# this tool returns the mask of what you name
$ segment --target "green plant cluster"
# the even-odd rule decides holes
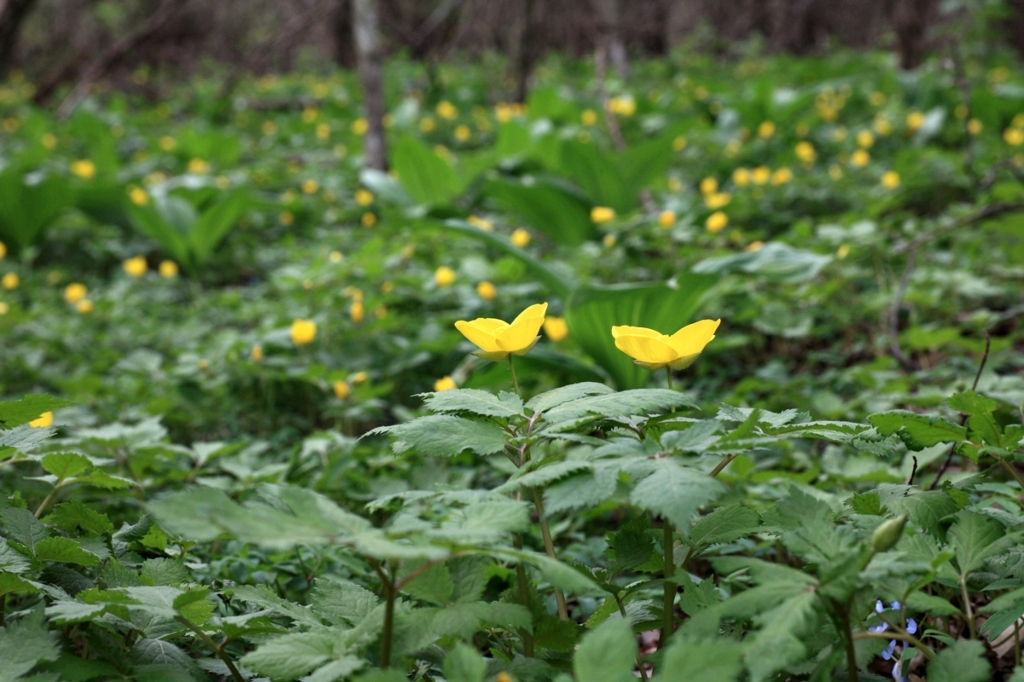
[[[887,56],[840,53],[824,58],[761,57],[726,63],[687,53],[636,65],[635,80],[599,82],[589,64],[549,59],[524,107],[499,101],[486,64],[425,67],[396,59],[388,68],[390,173],[362,170],[364,127],[352,74],[269,77],[244,84],[227,104],[215,80],[198,80],[157,106],[121,93],[88,100],[64,122],[27,103],[32,87],[16,77],[0,87],[0,406],[0,680],[545,681],[654,679],[704,682],[921,679],[931,682],[1022,681],[1024,393],[1024,85],[1010,59],[977,47],[951,69],[942,61],[898,75]],[[685,371],[650,373],[616,348],[610,327],[629,324],[669,334],[698,318],[722,319],[716,338]],[[452,324],[457,320],[511,317],[536,301],[549,301],[541,341],[510,365],[483,361]]]

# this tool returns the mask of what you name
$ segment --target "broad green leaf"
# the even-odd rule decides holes
[[[833,260],[832,256],[818,254],[794,248],[781,242],[769,242],[760,249],[727,256],[707,258],[693,266],[693,272],[702,274],[719,275],[734,273],[756,274],[766,278],[793,283],[806,281],[814,278]]]
[[[639,416],[644,416],[669,410],[670,408],[695,407],[693,399],[685,394],[667,389],[634,389],[612,393],[585,397],[553,407],[544,413],[545,419],[556,428],[561,428],[568,423],[594,418],[609,418]]]
[[[482,188],[483,193],[493,199],[505,211],[514,215],[534,229],[550,238],[556,244],[572,248],[596,237],[597,233],[589,214],[591,209],[585,201],[567,188],[554,182],[532,179],[530,183],[504,179],[487,181]]]
[[[168,586],[178,586],[190,580],[188,572],[182,560],[167,558],[147,559],[142,565],[141,576],[155,585]]]
[[[367,666],[367,661],[361,657],[351,655],[347,655],[330,662],[302,678],[302,682],[335,682],[339,680],[349,679],[351,674]]]
[[[49,631],[44,623],[41,610],[35,610],[31,615],[0,629],[0,682],[15,682],[41,662],[56,660],[61,654],[56,642],[56,633]]]
[[[432,150],[412,136],[406,136],[399,139],[392,148],[391,165],[398,179],[417,203],[428,205],[443,205],[454,199],[462,191],[462,184],[451,165]]]
[[[618,389],[640,388],[650,381],[650,372],[636,365],[633,360],[617,349],[611,334],[611,326],[626,325],[646,327],[670,335],[693,320],[718,278],[713,276],[690,273],[679,273],[673,286],[666,284],[626,284],[603,286],[591,285],[578,288],[566,303],[565,316],[571,336],[596,363],[608,373]]]
[[[584,635],[573,657],[573,669],[577,680],[601,680],[605,682],[632,682],[635,678],[633,673],[636,663],[637,647],[631,626],[623,619],[607,620],[595,630]]]
[[[985,621],[980,630],[981,634],[993,641],[1000,638],[1003,632],[1014,625],[1024,614],[1024,598],[1013,603],[1007,608],[995,612]]]
[[[458,643],[446,656],[443,665],[444,678],[449,682],[483,682],[486,669],[486,664],[482,657],[477,651],[463,643]]]
[[[614,390],[603,384],[592,382],[582,382],[560,387],[537,395],[526,403],[526,407],[535,412],[543,412],[560,405],[594,395],[602,395],[612,393]]]
[[[968,390],[960,393],[955,394],[948,399],[947,403],[951,408],[968,415],[975,416],[990,414],[995,411],[1000,407],[1000,403],[996,401],[981,395],[972,390]]]
[[[338,631],[321,627],[304,632],[287,634],[262,643],[256,650],[245,655],[240,661],[242,665],[275,680],[293,680],[327,663],[334,657],[337,647],[342,644],[342,639]]]
[[[66,401],[42,394],[27,395],[21,400],[0,402],[0,429],[7,430],[26,424],[38,418],[46,412],[55,410],[70,404]]]
[[[44,521],[69,533],[78,528],[84,531],[98,535],[108,533],[113,530],[113,526],[107,516],[87,506],[79,500],[72,500],[57,505],[49,515],[45,517]]]
[[[972,512],[962,511],[956,514],[954,521],[948,532],[948,539],[955,553],[955,558],[962,577],[966,577],[983,566],[985,559],[1008,548],[1004,540],[1005,530],[1002,524],[986,516]]]
[[[638,567],[648,561],[654,552],[654,544],[652,539],[647,533],[650,524],[646,515],[640,515],[622,526],[619,531],[610,534],[608,543],[614,560],[607,568],[609,574],[614,575]]]
[[[709,514],[698,519],[689,534],[689,543],[696,548],[724,542],[729,542],[743,536],[757,531],[760,524],[759,515],[754,511],[737,504],[718,508]]]
[[[716,497],[724,491],[724,487],[721,483],[698,470],[682,466],[670,458],[654,459],[651,473],[633,487],[630,498],[632,504],[668,519],[678,529],[687,529],[699,508]]]
[[[334,625],[348,624],[353,625],[363,621],[380,602],[379,598],[372,592],[354,583],[329,577],[320,577],[315,582],[310,598],[310,609],[314,614]],[[309,616],[302,607],[290,602],[285,602],[274,595],[275,599],[271,601],[264,598],[263,605],[279,610],[300,622],[307,623],[315,623],[316,619]]]
[[[927,669],[927,676],[928,682],[986,682],[991,679],[991,667],[985,656],[985,648],[982,642],[975,640],[966,640],[957,642],[951,646],[939,651],[935,659],[930,662]]]
[[[491,551],[496,555],[505,557],[510,560],[524,563],[536,567],[547,580],[555,587],[569,593],[580,594],[599,591],[598,587],[591,579],[575,569],[545,555],[524,550],[516,550],[497,548]]]
[[[45,229],[67,208],[72,204],[74,195],[67,181],[60,176],[38,172],[26,174],[19,167],[10,167],[0,173],[0,205],[3,209],[0,213],[0,240],[20,250],[30,246],[39,241]]]
[[[15,574],[21,574],[27,571],[30,566],[28,559],[22,554],[9,545],[8,541],[4,538],[0,536],[0,570]]]
[[[780,670],[803,659],[807,652],[806,641],[815,610],[821,603],[813,591],[806,591],[787,599],[774,608],[758,615],[754,620],[761,628],[745,642],[745,658],[752,682],[761,682],[770,678]]]
[[[454,585],[449,571],[444,563],[435,563],[424,570],[420,571],[416,577],[406,582],[402,590],[420,599],[440,603],[447,603],[451,599],[454,589]],[[410,574],[419,570],[419,566],[412,564],[407,564],[405,574]],[[401,580],[405,575],[399,575]]]
[[[229,194],[223,199],[201,214],[192,227],[188,237],[193,266],[198,267],[205,263],[217,246],[237,223],[249,205],[248,190],[240,189]]]
[[[366,435],[388,434],[395,438],[392,447],[397,454],[412,449],[425,456],[450,457],[467,450],[483,456],[499,452],[503,449],[506,443],[505,434],[500,427],[490,422],[476,421],[448,415],[433,415],[418,418],[406,423],[372,430]]]
[[[945,599],[919,591],[915,591],[909,595],[905,601],[906,608],[912,611],[924,613],[936,616],[960,616],[962,611]]]
[[[883,435],[887,436],[895,433],[902,439],[909,449],[917,451],[941,443],[953,443],[965,440],[967,435],[965,427],[957,425],[941,417],[931,417],[904,410],[894,410],[869,416],[868,421]]]
[[[545,487],[554,482],[585,471],[589,471],[593,468],[590,462],[575,460],[568,460],[553,463],[519,475],[517,471],[507,482],[495,488],[495,492],[507,492],[514,491],[522,487]]]
[[[272,590],[263,584],[255,586],[236,586],[231,589],[232,598],[261,607],[271,609],[292,619],[297,623],[308,626],[318,626],[322,624],[311,609],[281,598]],[[323,587],[319,593],[323,594]]]
[[[702,641],[681,640],[671,644],[666,651],[663,669],[658,676],[659,682],[735,682],[743,671],[743,647],[741,643],[723,639]]]
[[[35,547],[36,558],[41,561],[52,561],[75,564],[88,567],[98,565],[99,557],[82,549],[78,542],[70,538],[60,537],[49,537],[38,542]]]
[[[429,632],[431,640],[446,636],[457,636],[467,641],[472,641],[473,635],[488,626],[498,626],[510,631],[530,628],[532,619],[529,611],[521,605],[498,602],[473,602],[452,604],[439,608],[420,610],[429,617]]]
[[[32,584],[23,580],[13,573],[0,570],[0,596],[10,593],[18,594],[19,593],[29,593],[38,592],[39,588]]]
[[[52,474],[61,480],[74,477],[88,470],[92,465],[89,459],[81,455],[74,453],[52,453],[44,456],[41,461],[41,465],[48,473]]]
[[[508,418],[523,415],[523,405],[521,400],[514,394],[503,392],[496,396],[492,392],[475,389],[456,389],[445,391],[425,394],[424,406],[432,412],[442,413],[457,412],[467,412],[481,416],[490,416]]]
[[[2,521],[7,538],[18,542],[25,546],[34,553],[39,542],[48,537],[49,533],[44,524],[37,519],[32,513],[27,510],[15,507],[0,510],[0,521]]]

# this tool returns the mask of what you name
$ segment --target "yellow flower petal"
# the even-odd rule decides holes
[[[457,321],[454,326],[469,340],[485,352],[501,352],[504,350],[499,346],[495,335],[500,330],[508,327],[507,323],[500,320],[489,318],[478,318],[472,321]]]
[[[531,305],[519,315],[515,319],[507,328],[496,333],[497,341],[502,350],[519,354],[524,354],[536,343],[537,337],[545,318],[547,307],[547,303]]]
[[[614,339],[622,335],[635,336],[642,336],[661,337],[665,336],[654,330],[648,328],[631,326],[613,326],[611,330]]]
[[[664,367],[678,358],[678,353],[669,342],[669,338],[662,335],[641,335],[621,334],[615,338],[615,346],[646,368],[653,370]]]
[[[720,324],[720,320],[702,320],[691,324],[684,327],[671,336],[671,343],[677,354],[681,358],[686,356],[699,354],[709,342],[715,338],[715,333]]]

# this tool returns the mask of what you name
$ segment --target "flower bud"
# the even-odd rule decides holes
[[[900,516],[884,521],[874,532],[871,541],[872,549],[876,552],[884,552],[894,547],[901,537],[907,520],[907,514],[901,514]]]

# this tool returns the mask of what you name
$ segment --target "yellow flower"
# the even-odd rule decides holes
[[[436,126],[436,122],[433,117],[427,116],[420,120],[418,126],[422,133],[429,133],[435,130]]]
[[[968,133],[972,135],[977,135],[981,133],[983,129],[983,124],[978,118],[973,118],[968,121],[967,126]]]
[[[86,285],[79,283],[71,283],[65,288],[64,295],[65,300],[70,304],[76,304],[87,296],[88,291]]]
[[[739,187],[745,187],[751,183],[751,173],[745,168],[740,167],[740,168],[735,169],[732,175],[733,182]]]
[[[751,181],[756,185],[762,185],[768,182],[771,176],[771,170],[765,166],[760,166],[752,170],[751,175]]]
[[[374,199],[374,195],[367,189],[362,188],[355,191],[354,197],[357,204],[362,207],[370,206]]]
[[[7,290],[12,290],[17,288],[20,283],[20,278],[16,273],[8,272],[0,279],[0,285]]]
[[[361,217],[361,223],[364,227],[369,228],[374,226],[377,222],[377,216],[372,212],[364,212]]]
[[[609,234],[605,234],[602,240],[603,245],[607,248],[611,248],[616,244],[617,240],[616,235],[611,233],[607,233]]]
[[[290,211],[285,210],[279,214],[279,220],[282,225],[289,226],[293,224],[295,220],[294,214]]]
[[[776,131],[776,125],[771,121],[763,121],[758,128],[758,136],[765,139],[772,137]]]
[[[744,246],[744,251],[750,252],[754,252],[758,251],[764,247],[764,242],[760,240],[756,240]]]
[[[476,355],[487,360],[498,361],[506,358],[509,354],[524,355],[533,347],[539,338],[538,333],[545,320],[547,303],[533,304],[519,314],[511,324],[499,319],[489,318],[480,318],[470,321],[457,321],[454,326],[469,340],[481,349]]]
[[[581,121],[583,125],[587,126],[591,126],[595,125],[598,119],[597,114],[594,110],[590,109],[585,109],[581,114]]]
[[[366,134],[369,128],[369,122],[364,118],[358,118],[352,123],[351,127],[351,131],[355,134],[361,136]]]
[[[257,344],[252,347],[250,354],[251,359],[256,362],[261,362],[264,357],[264,352],[262,346]]]
[[[676,215],[674,211],[668,210],[663,210],[658,217],[658,222],[660,226],[667,229],[673,226],[676,221]]]
[[[706,177],[700,182],[699,187],[700,192],[705,195],[712,194],[718,191],[718,181],[713,177]]]
[[[488,232],[492,232],[494,228],[493,223],[490,221],[477,215],[472,215],[467,218],[467,222],[482,231]]]
[[[277,132],[278,128],[277,124],[274,121],[268,120],[263,122],[261,126],[261,130],[264,135],[273,135]]]
[[[789,183],[793,177],[792,171],[785,166],[774,171],[771,176],[771,183],[775,186],[780,186]]]
[[[1013,127],[1005,130],[1003,136],[1005,142],[1012,146],[1018,146],[1024,143],[1024,131],[1018,128]]]
[[[0,242],[0,259],[4,258],[6,256],[7,250],[6,245],[2,242]]]
[[[329,255],[329,261],[332,263],[338,263],[342,261],[344,257],[340,251],[334,250]]]
[[[831,179],[838,180],[842,177],[843,173],[841,166],[837,164],[832,164],[829,168],[828,172]]]
[[[333,390],[337,398],[343,400],[349,397],[351,390],[349,384],[343,380],[338,380],[333,383]]]
[[[796,145],[795,152],[798,158],[805,163],[812,163],[816,157],[816,152],[813,145],[807,141],[802,141]]]
[[[359,371],[351,376],[352,384],[360,384],[366,381],[370,377],[366,371]]]
[[[705,195],[705,204],[708,209],[716,210],[729,204],[732,198],[731,194],[723,192],[716,192],[716,193]]]
[[[6,315],[9,311],[10,307],[8,303],[4,302],[0,302],[0,315]]]
[[[210,169],[210,164],[200,158],[194,158],[189,161],[188,168],[189,173],[199,175],[208,173]]]
[[[632,358],[639,365],[651,371],[667,367],[673,370],[681,370],[692,364],[710,341],[715,338],[715,333],[720,324],[720,320],[702,320],[684,327],[671,336],[665,335],[647,328],[627,326],[613,326],[611,330],[617,348]]]
[[[94,309],[94,305],[92,301],[88,299],[82,299],[75,304],[75,307],[78,312],[82,314],[88,314]]]
[[[632,116],[635,112],[637,106],[635,100],[631,97],[617,96],[609,99],[607,107],[609,111],[615,114],[627,117]]]
[[[96,165],[90,160],[75,160],[70,165],[70,170],[74,175],[87,180],[93,178],[96,173]]]
[[[721,211],[716,211],[708,217],[705,224],[708,231],[712,233],[717,233],[724,229],[728,225],[729,219],[725,213]]]
[[[468,126],[464,124],[460,124],[455,128],[454,135],[456,139],[460,142],[465,142],[470,139],[472,134],[471,130]]]
[[[891,170],[884,172],[881,178],[881,184],[888,189],[896,189],[900,184],[900,176],[898,172]]]
[[[435,272],[434,279],[438,287],[447,287],[454,283],[456,276],[455,271],[446,266],[440,266]]]
[[[37,428],[44,428],[52,426],[54,420],[54,416],[52,411],[45,412],[36,419],[29,422],[29,426]]]
[[[495,299],[497,295],[496,287],[490,281],[483,281],[477,285],[476,290],[479,296],[484,299],[490,301]]]
[[[859,146],[865,149],[869,148],[874,145],[875,140],[874,136],[869,130],[861,130],[856,137],[856,141]]]
[[[319,140],[326,140],[330,137],[331,131],[331,126],[327,123],[319,123],[316,128],[316,135]]]
[[[437,114],[442,118],[448,120],[454,120],[458,115],[458,109],[450,102],[446,100],[443,100],[437,104],[435,108]]]
[[[879,135],[886,136],[892,132],[892,125],[886,117],[878,116],[873,124],[873,128]]]
[[[306,107],[302,113],[302,118],[303,122],[307,123],[311,123],[315,122],[319,115],[319,113],[317,109],[313,107]]]
[[[448,390],[456,389],[457,385],[451,376],[446,376],[434,382],[434,392],[440,392]]]
[[[317,326],[315,321],[302,319],[297,319],[293,321],[290,329],[291,339],[295,345],[300,346],[311,343],[315,338],[317,330]]]
[[[148,205],[150,198],[147,192],[142,187],[132,187],[129,191],[129,197],[133,204],[140,207]]]
[[[310,195],[316,193],[319,189],[319,184],[316,180],[310,179],[304,180],[301,185],[301,189],[305,194]]]
[[[673,150],[677,152],[682,150],[686,148],[688,141],[685,136],[677,136],[673,141]]]
[[[522,228],[516,228],[511,235],[510,240],[513,245],[520,248],[527,246],[531,240],[531,236],[529,232]]]
[[[595,223],[599,224],[611,221],[617,216],[615,210],[609,207],[597,206],[592,208],[591,213],[591,220]]]
[[[365,307],[361,300],[354,300],[349,309],[350,318],[357,324],[362,322],[365,316]]]
[[[176,277],[179,273],[179,267],[174,261],[168,260],[163,260],[159,265],[159,274],[165,278],[171,278]]]
[[[956,118],[961,120],[967,117],[970,111],[969,108],[964,104],[962,103],[957,105],[954,109],[954,115]]]
[[[837,142],[842,141],[846,139],[848,133],[847,129],[843,126],[838,126],[833,130],[832,135],[832,139]]]
[[[162,136],[159,141],[159,145],[162,150],[166,152],[169,152],[175,149],[177,145],[177,141],[173,137],[169,136]]]
[[[882,92],[875,91],[869,96],[869,100],[872,105],[876,107],[882,106],[886,102],[886,97]]]
[[[51,150],[55,149],[58,143],[58,140],[56,136],[50,133],[47,133],[42,136],[42,144],[47,150]]]
[[[906,123],[907,127],[910,132],[915,132],[923,125],[925,118],[921,112],[915,111],[908,114],[906,118]]]
[[[848,256],[850,251],[850,247],[846,244],[842,244],[837,250],[836,255],[839,260],[843,260]]]
[[[567,323],[563,317],[553,316],[547,316],[544,321],[543,328],[545,335],[554,342],[559,342],[566,338],[569,334]]]
[[[870,156],[868,152],[863,149],[857,149],[851,156],[850,162],[852,166],[859,168],[866,166],[870,160]]]

